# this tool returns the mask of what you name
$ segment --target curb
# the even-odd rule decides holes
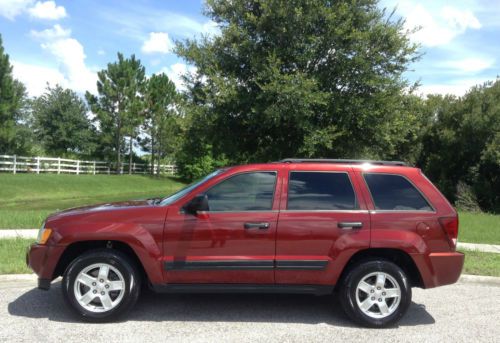
[[[38,235],[38,229],[0,229],[0,239],[9,238],[21,238],[36,239]]]

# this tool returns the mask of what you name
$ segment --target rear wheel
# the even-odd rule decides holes
[[[63,277],[62,288],[64,297],[77,314],[86,320],[98,322],[112,320],[129,310],[135,303],[139,295],[140,287],[140,277],[136,267],[125,254],[109,249],[90,251],[76,258],[68,267]]]
[[[342,288],[340,292],[340,300],[344,310],[351,319],[362,325],[370,327],[385,327],[393,324],[400,320],[407,310],[411,302],[411,289],[408,278],[403,270],[395,264],[386,260],[371,260],[357,265],[350,270],[342,282]]]

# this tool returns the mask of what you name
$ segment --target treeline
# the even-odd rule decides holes
[[[83,122],[66,137],[76,137],[78,131],[88,145],[64,146],[64,152],[101,156],[118,161],[124,157],[135,158],[133,144],[150,153],[154,160],[171,157],[178,166],[181,175],[187,179],[197,178],[215,168],[230,164],[273,161],[286,157],[389,159],[404,160],[421,168],[456,205],[471,210],[500,211],[500,80],[473,87],[464,97],[434,95],[424,98],[414,95],[418,85],[410,83],[404,76],[410,65],[421,57],[418,46],[411,42],[403,20],[380,8],[377,0],[292,2],[283,0],[239,1],[208,0],[204,13],[219,25],[219,34],[177,43],[175,52],[196,68],[196,72],[186,78],[187,89],[179,94],[164,74],[145,79],[144,68],[134,56],[128,59],[118,54],[118,60],[99,73],[98,95],[87,94],[85,102],[66,89],[83,107],[82,114],[90,109],[95,117],[90,121],[87,115],[79,115]],[[12,100],[18,103],[8,111],[10,132],[29,132],[22,124],[32,122],[23,117],[25,103],[20,96],[22,85],[12,79]],[[49,147],[43,140],[52,135],[40,131],[38,122],[33,120],[33,131],[45,150]],[[0,132],[0,152],[21,147],[20,139],[17,146],[4,144]],[[40,115],[35,106],[27,105],[30,119]],[[55,91],[49,87],[46,98]],[[87,131],[92,138],[84,138]]]
[[[13,154],[44,155],[75,158],[101,159],[116,162],[117,171],[125,156],[128,160],[130,174],[133,162],[145,162],[158,165],[167,160],[171,162],[180,137],[179,132],[181,125],[180,98],[172,81],[164,74],[157,74],[147,79],[144,66],[134,55],[126,59],[120,52],[116,62],[109,63],[106,68],[98,73],[97,95],[87,92],[83,98],[70,89],[65,89],[59,85],[47,86],[45,93],[38,97],[32,98],[27,97],[24,85],[12,77],[12,67],[2,45],[0,36],[0,117],[1,121],[0,136],[0,154]],[[135,151],[143,152],[138,155]]]

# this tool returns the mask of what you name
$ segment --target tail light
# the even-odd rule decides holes
[[[443,217],[439,218],[439,221],[441,225],[449,240],[450,245],[452,249],[456,248],[458,233],[458,227],[459,223],[458,216],[453,216],[455,217]]]

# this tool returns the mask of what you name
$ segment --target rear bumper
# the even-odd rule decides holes
[[[443,253],[413,254],[412,257],[417,266],[420,271],[424,288],[431,288],[451,284],[457,282],[461,274],[464,262],[464,254],[457,252],[445,252]]]
[[[26,264],[39,276],[38,287],[46,290],[50,288],[50,283],[55,277],[54,272],[60,257],[65,247],[61,246],[32,244],[29,248],[26,254]]]

